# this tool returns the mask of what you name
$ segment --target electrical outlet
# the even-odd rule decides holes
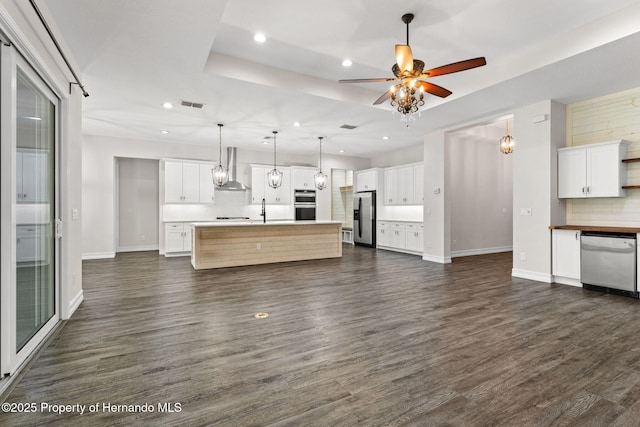
[[[531,216],[532,214],[532,209],[530,208],[520,208],[520,215],[523,216]]]
[[[506,214],[507,212],[507,208],[503,208],[502,211],[503,214]]]
[[[520,260],[525,260],[527,259],[526,252],[521,252],[520,255]]]
[[[431,242],[429,241],[428,240],[426,244],[427,248],[431,248]]]
[[[141,241],[145,241],[146,240],[146,236],[145,235],[141,235],[140,238]]]
[[[256,245],[256,249],[261,249],[261,243],[257,243]]]

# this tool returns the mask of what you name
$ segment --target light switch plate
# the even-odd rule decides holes
[[[532,209],[530,208],[520,208],[520,215],[523,216],[531,216],[532,214]]]
[[[79,209],[75,208],[73,209],[72,210],[72,220],[77,220],[78,218],[78,210]]]

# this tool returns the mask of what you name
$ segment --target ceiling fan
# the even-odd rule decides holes
[[[395,45],[397,63],[391,67],[395,78],[372,78],[339,80],[340,83],[392,82],[400,81],[376,100],[372,105],[377,105],[392,97],[392,106],[398,105],[398,110],[406,115],[417,111],[418,106],[424,105],[421,92],[427,92],[436,96],[444,98],[452,94],[450,90],[420,79],[424,79],[466,70],[486,65],[485,57],[480,57],[457,62],[423,71],[425,65],[423,61],[413,58],[412,51],[409,45],[409,25],[415,16],[411,12],[402,16],[402,20],[407,26],[407,40],[406,45]],[[417,89],[421,90],[419,100],[413,97]],[[396,91],[403,100],[396,100]]]

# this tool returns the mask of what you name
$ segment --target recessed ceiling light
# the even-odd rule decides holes
[[[162,104],[163,108],[167,109],[171,109],[173,108],[173,104],[169,102],[165,102]]]
[[[169,134],[169,131],[165,130],[161,130],[159,131],[163,134]]]
[[[33,116],[24,116],[22,117],[29,120],[40,121],[43,119],[41,117]]]
[[[293,125],[295,127],[300,127],[301,125],[301,123],[299,122],[294,122]]]
[[[383,136],[382,138],[383,140],[387,140],[390,138],[387,136]]]
[[[354,63],[349,59],[345,59],[342,61],[342,65],[345,67],[349,67]]]
[[[342,150],[339,150],[340,153],[344,153],[344,150],[340,149]]]
[[[254,40],[259,43],[263,43],[266,41],[266,37],[264,34],[260,33],[256,33],[254,36]]]

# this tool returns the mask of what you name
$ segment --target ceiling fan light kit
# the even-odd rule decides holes
[[[414,14],[408,13],[402,16],[402,20],[406,25],[406,45],[395,45],[396,63],[391,67],[395,78],[372,78],[339,80],[340,83],[394,82],[399,82],[392,87],[375,101],[375,106],[391,98],[391,104],[402,116],[402,120],[407,127],[409,122],[415,118],[414,116],[425,103],[424,98],[424,92],[443,98],[450,96],[452,92],[440,86],[421,80],[428,78],[462,71],[486,65],[485,57],[480,57],[454,63],[424,71],[425,62],[413,58],[412,50],[409,44],[409,25],[414,18]]]

